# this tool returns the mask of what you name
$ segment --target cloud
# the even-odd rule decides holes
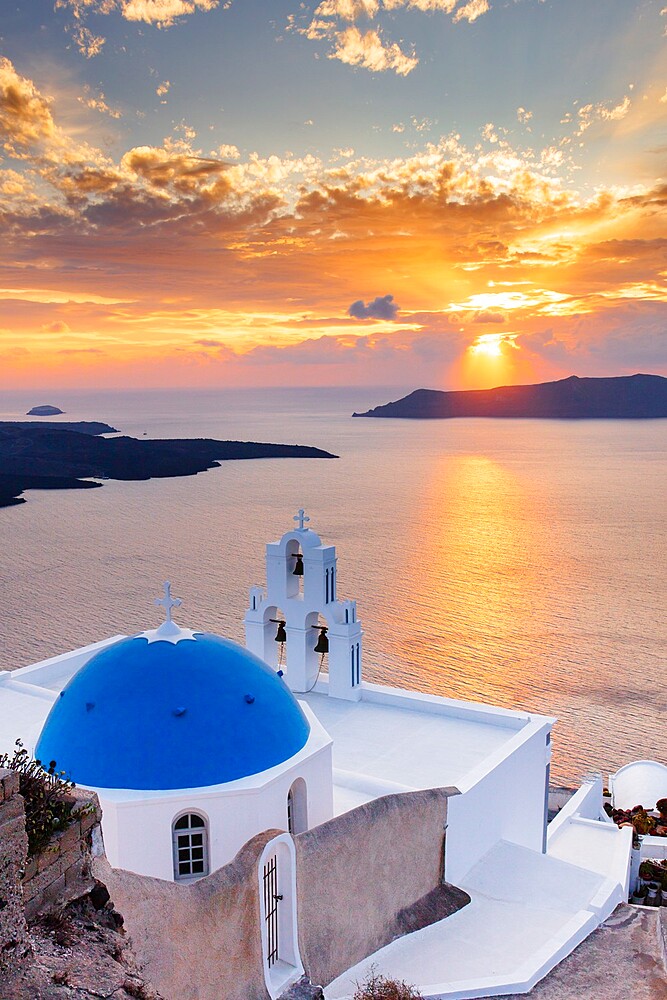
[[[588,316],[570,318],[520,335],[514,342],[519,349],[529,351],[540,360],[581,375],[628,374],[639,372],[667,372],[665,365],[665,324],[667,320],[667,308],[639,302],[604,314],[603,320]]]
[[[507,321],[505,316],[501,313],[486,311],[474,313],[469,317],[470,321],[475,323],[490,324],[503,324]]]
[[[86,26],[85,21],[91,15],[107,15],[118,14],[127,21],[146,23],[161,29],[169,28],[182,19],[197,12],[209,12],[218,7],[220,0],[55,0],[54,10],[65,10],[71,14],[73,21],[66,29],[70,32],[79,51],[89,59],[99,54],[107,40],[101,35],[97,35]]]
[[[419,119],[413,115],[410,120],[413,128],[416,132],[421,133],[430,132],[434,125],[434,121],[428,118]]]
[[[384,0],[384,7],[388,10],[395,10],[403,7],[418,10],[425,13],[436,12],[451,13],[459,0]]]
[[[452,15],[453,24],[466,20],[471,23],[490,9],[489,0],[417,0],[322,0],[302,28],[297,26],[297,15],[293,14],[288,17],[288,30],[296,30],[312,41],[330,41],[333,46],[327,54],[329,58],[376,72],[392,71],[405,77],[420,63],[416,52],[406,53],[397,42],[385,42],[381,31],[387,15],[401,10]],[[355,25],[360,21],[370,22],[369,28],[363,32]]]
[[[378,31],[370,30],[362,34],[355,26],[351,26],[336,34],[334,49],[328,54],[328,58],[335,59],[352,66],[359,66],[374,72],[383,72],[391,69],[400,76],[407,76],[418,64],[419,60],[414,54],[410,55],[403,52],[397,43],[384,43]]]
[[[57,354],[66,356],[87,355],[103,355],[107,352],[100,348],[62,348],[57,351]]]
[[[325,0],[315,9],[314,18],[340,18],[350,22],[354,22],[362,17],[369,18],[375,17],[380,9],[380,0]]]
[[[6,153],[17,158],[22,158],[31,150],[54,142],[58,134],[51,112],[50,101],[40,94],[32,81],[22,77],[17,73],[12,63],[7,58],[0,58],[0,140]]]
[[[169,27],[179,18],[190,15],[198,11],[208,12],[216,8],[221,0],[55,0],[55,9],[69,10],[79,23],[91,14],[100,15],[110,15],[118,12],[128,21],[138,21],[163,27]]]
[[[458,23],[462,20],[466,20],[470,23],[472,23],[483,14],[489,11],[490,7],[488,0],[469,0],[469,2],[458,8],[453,18],[454,23]]]
[[[46,333],[63,334],[71,333],[71,329],[67,323],[63,321],[54,321],[47,324],[42,325],[41,330]]]
[[[55,123],[51,110],[53,101],[38,90],[33,81],[21,76],[9,59],[0,57],[0,146],[7,155],[19,160],[36,160],[55,165],[63,165],[86,159],[101,160],[103,156],[86,144],[78,142]]]
[[[527,110],[523,107],[519,107],[516,112],[517,116],[517,120],[522,124],[527,124],[533,117],[533,112]]]
[[[197,11],[208,12],[216,8],[220,0],[122,0],[121,11],[124,18],[129,21],[139,21],[165,28],[172,26],[177,19],[192,14]]]
[[[366,305],[362,300],[357,300],[349,307],[348,314],[357,319],[364,319],[395,320],[397,316],[399,307],[394,301],[394,296],[389,294],[377,297]]]
[[[596,122],[607,121],[619,121],[627,115],[631,107],[631,98],[627,95],[615,106],[609,107],[609,102],[590,103],[583,106],[577,111],[578,121],[578,128],[574,135],[580,136]]]
[[[104,93],[100,91],[97,96],[91,94],[88,86],[84,87],[85,96],[78,96],[78,101],[93,110],[97,111],[102,114],[105,114],[114,119],[119,119],[123,116],[120,110],[110,107],[107,102]]]
[[[88,59],[90,59],[98,55],[106,43],[105,37],[94,33],[86,27],[81,25],[74,25],[71,30],[72,36],[77,47],[80,53]]]
[[[218,147],[217,154],[218,156],[224,159],[239,159],[241,154],[237,146],[233,144],[222,144]]]
[[[196,135],[184,124],[160,146],[136,145],[114,161],[63,131],[58,104],[5,60],[0,65],[0,146],[18,162],[0,173],[0,266],[3,270],[2,309],[6,348],[37,340],[42,370],[63,373],[54,350],[81,348],[81,335],[54,328],[86,331],[108,360],[100,375],[119,385],[130,371],[152,378],[165,357],[173,359],[164,379],[177,380],[185,362],[211,379],[224,379],[232,368],[250,382],[278,380],[276,365],[290,377],[287,360],[314,368],[314,378],[347,380],[359,360],[372,366],[372,378],[401,383],[410,365],[425,380],[435,364],[460,384],[455,361],[484,330],[499,329],[518,346],[512,358],[531,358],[539,374],[602,367],[609,342],[609,366],[633,365],[632,338],[636,332],[638,366],[657,356],[665,320],[664,253],[665,186],[576,190],[546,150],[519,150],[504,136],[491,147],[467,147],[453,134],[394,158],[338,157],[326,162],[317,157],[239,155],[237,148],[206,157],[196,146]],[[393,293],[367,301],[356,299],[361,288],[380,290],[389,283]],[[353,302],[346,315],[340,315],[340,302]]]
[[[166,80],[160,83],[156,89],[156,94],[158,97],[162,97],[166,96],[170,89],[171,85],[170,80]]]

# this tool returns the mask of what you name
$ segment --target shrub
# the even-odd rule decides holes
[[[403,982],[387,978],[381,975],[373,968],[363,982],[357,986],[352,1000],[422,1000],[422,994],[414,987]]]
[[[44,769],[41,761],[32,759],[20,740],[16,740],[16,748],[11,756],[7,753],[0,755],[0,767],[16,771],[19,776],[19,790],[25,801],[26,829],[28,840],[28,855],[32,856],[38,853],[45,847],[53,833],[67,825],[72,805],[70,794],[75,785],[65,777],[65,772],[56,772],[56,762],[51,760],[48,769]]]

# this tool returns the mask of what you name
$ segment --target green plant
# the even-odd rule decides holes
[[[383,976],[373,967],[363,982],[356,984],[356,990],[352,1000],[422,1000],[422,995],[416,988],[401,981],[394,980]]]
[[[0,755],[0,767],[15,771],[19,776],[19,790],[25,801],[26,829],[28,840],[28,855],[32,856],[38,853],[45,847],[53,833],[67,825],[70,815],[72,805],[71,794],[74,784],[66,778],[64,771],[56,772],[56,762],[52,760],[46,770],[40,760],[32,759],[20,740],[16,740],[16,748],[11,756],[7,753]]]
[[[650,834],[655,828],[657,824],[655,818],[649,815],[644,809],[640,809],[633,815],[632,822],[634,828],[637,834],[644,835]]]

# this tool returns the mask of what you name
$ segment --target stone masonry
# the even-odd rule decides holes
[[[0,768],[0,976],[4,971],[22,966],[30,959],[31,950],[24,912],[21,885],[21,875],[26,862],[28,844],[25,829],[23,798],[18,794],[18,774]]]
[[[24,909],[27,920],[32,921],[39,914],[62,908],[65,904],[90,892],[96,883],[91,873],[91,855],[94,837],[100,836],[101,809],[96,796],[92,793],[75,788],[71,794],[73,799],[72,812],[73,821],[62,831],[54,835],[41,853],[27,861],[23,878]]]

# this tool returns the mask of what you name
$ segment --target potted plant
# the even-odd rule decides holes
[[[640,863],[638,875],[642,881],[647,882],[651,880],[653,876],[653,866],[649,861],[645,860]]]
[[[635,830],[638,835],[648,835],[654,830],[657,824],[655,818],[651,816],[643,809],[641,809],[634,814],[632,822]]]

